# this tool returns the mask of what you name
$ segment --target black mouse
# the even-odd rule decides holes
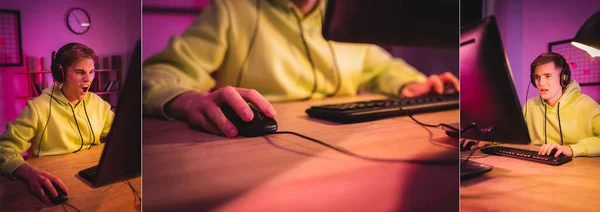
[[[55,190],[57,191],[58,195],[57,197],[52,196],[51,192],[44,186],[42,186],[43,189],[45,194],[51,202],[52,203],[56,205],[60,204],[67,201],[68,200],[68,196],[66,192],[65,192],[57,185],[53,182],[52,183],[52,184]]]
[[[278,127],[277,122],[272,118],[268,117],[258,108],[252,104],[248,103],[249,107],[250,107],[254,114],[254,118],[250,122],[246,122],[240,118],[233,108],[228,105],[224,105],[220,107],[221,110],[227,118],[238,130],[238,135],[246,137],[253,137],[260,136],[272,133],[277,131]]]
[[[469,142],[465,140],[463,140],[460,144],[460,151],[466,151],[471,150],[472,146],[473,146],[477,143],[475,142]],[[463,146],[464,142],[467,142],[466,146]]]

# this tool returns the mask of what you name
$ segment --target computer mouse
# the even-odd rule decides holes
[[[43,189],[45,194],[51,202],[52,203],[56,205],[60,204],[67,201],[68,200],[68,196],[66,192],[65,192],[57,185],[53,182],[52,183],[52,184],[54,188],[57,192],[58,193],[57,197],[52,196],[51,192],[44,186],[42,186]]]
[[[472,142],[470,142],[466,140],[462,140],[464,141],[461,141],[460,146],[460,151],[466,151],[471,150],[472,146],[473,146],[477,143],[475,142],[470,141]],[[465,142],[467,142],[466,146],[463,146]]]
[[[272,118],[268,117],[258,108],[251,103],[248,103],[249,107],[250,107],[254,114],[254,118],[249,122],[242,120],[231,106],[227,105],[220,106],[220,108],[223,113],[227,118],[238,130],[238,135],[246,137],[253,137],[260,136],[272,133],[277,131],[278,127],[277,122]]]

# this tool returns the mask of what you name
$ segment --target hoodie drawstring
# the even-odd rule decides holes
[[[544,106],[544,134],[545,144],[547,144],[547,135],[546,126],[547,122],[546,118],[547,114],[547,107],[546,105],[542,105]]]
[[[558,118],[559,128],[561,139],[561,147],[563,144],[563,139],[562,130],[560,118],[560,102],[558,102],[557,114]]]
[[[559,126],[560,137],[561,141],[561,146],[564,145],[562,130],[562,128],[560,118],[560,102],[558,102],[557,114]],[[546,125],[547,121],[546,120],[547,112],[547,108],[544,104],[544,132],[545,144],[547,144],[547,136]]]
[[[300,31],[300,36],[302,40],[304,47],[305,52],[308,60],[311,65],[312,70],[313,74],[313,79],[314,81],[312,90],[310,95],[302,100],[307,100],[311,98],[314,94],[316,92],[318,83],[317,80],[317,76],[315,64],[312,57],[308,44],[304,35],[304,30],[302,26],[302,22],[301,19],[295,10],[291,9],[297,21]]]
[[[82,100],[83,102],[84,109],[87,120],[87,122],[92,134],[92,143],[88,148],[88,150],[90,150],[93,144],[94,146],[95,142],[95,134],[88,115],[86,107],[85,100]]]
[[[80,130],[77,119],[76,120],[76,116],[74,112],[73,106],[69,103],[68,103],[72,111],[73,116],[79,133],[81,141],[81,145],[79,149],[73,152],[74,153],[75,153],[81,150],[83,146],[83,137]]]

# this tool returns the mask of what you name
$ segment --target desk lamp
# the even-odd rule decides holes
[[[585,51],[593,57],[600,57],[600,11],[598,11],[590,17],[580,28],[575,37],[571,43],[574,46]]]

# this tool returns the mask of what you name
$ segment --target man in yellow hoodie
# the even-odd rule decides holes
[[[414,96],[425,94],[433,90],[438,93],[443,93],[446,87],[458,90],[458,79],[450,73],[427,77],[400,59],[393,58],[383,49],[375,45],[329,42],[322,37],[322,29],[326,0],[248,0],[244,1],[216,0],[205,8],[195,22],[180,36],[172,37],[167,48],[145,61],[143,73],[143,95],[144,113],[165,118],[182,120],[216,134],[223,134],[229,137],[237,136],[238,131],[227,119],[219,109],[218,105],[229,104],[245,122],[252,120],[253,114],[245,101],[253,103],[271,119],[277,114],[269,102],[303,100],[336,96],[354,96],[360,90],[378,93]]]
[[[549,52],[540,55],[533,61],[530,67],[531,71],[531,82],[537,89],[540,95],[531,98],[527,101],[523,111],[533,145],[542,145],[538,153],[542,155],[549,155],[553,149],[557,149],[555,156],[562,154],[569,156],[600,156],[600,105],[590,97],[581,93],[581,89],[578,83],[570,78],[570,66],[560,54]]]
[[[15,120],[7,125],[7,130],[0,137],[0,151],[1,173],[12,178],[18,178],[26,181],[31,192],[38,196],[46,203],[51,203],[41,187],[47,188],[55,198],[58,194],[52,184],[58,185],[64,192],[68,192],[67,186],[56,176],[28,164],[21,155],[28,150],[30,156],[37,156],[59,155],[77,152],[83,149],[89,149],[92,145],[100,143],[100,138],[108,135],[115,114],[110,109],[111,105],[95,94],[87,92],[94,78],[94,64],[95,52],[90,48],[84,45],[76,43],[69,43],[59,49],[52,63],[52,75],[56,83],[43,91],[41,95],[27,102],[26,106]]]

